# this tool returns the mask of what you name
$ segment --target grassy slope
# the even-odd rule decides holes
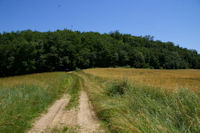
[[[63,72],[57,72],[53,73],[49,73],[35,74],[30,75],[20,76],[5,78],[1,78],[0,81],[0,132],[8,133],[13,132],[19,132],[19,133],[23,132],[29,128],[31,127],[31,123],[33,119],[37,117],[42,112],[56,99],[64,93],[69,86],[73,79],[70,75]]]
[[[194,132],[198,133],[200,130],[200,95],[192,91],[185,89],[181,89],[177,91],[169,91],[162,89],[144,86],[145,85],[127,85],[123,86],[119,81],[109,83],[108,79],[96,77],[89,74],[83,72],[79,72],[79,75],[83,78],[85,83],[85,87],[88,92],[90,100],[91,100],[98,117],[102,120],[110,132],[144,132],[142,133],[151,132],[167,132],[165,133],[172,132]],[[123,88],[125,94],[117,93],[112,93],[119,90],[115,88]],[[113,94],[109,96],[108,92]]]

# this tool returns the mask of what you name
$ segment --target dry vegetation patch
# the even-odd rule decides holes
[[[194,70],[190,69],[182,70],[165,70],[145,69],[134,69],[128,68],[130,69],[122,68],[97,68],[93,69],[87,69],[83,71],[94,76],[97,76],[102,78],[115,79],[127,79],[132,83],[138,83],[146,85],[151,86],[157,87],[170,89],[187,88],[194,90],[199,90],[200,88],[200,70]]]

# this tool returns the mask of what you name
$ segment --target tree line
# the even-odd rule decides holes
[[[97,32],[82,32],[69,30],[65,29],[66,30],[59,30],[52,32],[41,32],[28,30],[9,33],[0,33],[0,77],[7,76],[40,72],[62,71],[65,70],[74,70],[78,68],[82,69],[94,67],[110,67],[127,66],[137,68],[171,69],[185,69],[187,68],[200,69],[200,56],[196,50],[190,50],[176,46],[171,42],[163,42],[156,40],[154,40],[152,36],[133,36],[129,34],[122,34],[117,31],[106,34],[101,34]]]

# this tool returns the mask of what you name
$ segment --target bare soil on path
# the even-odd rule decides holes
[[[75,132],[86,133],[90,133],[103,132],[103,130],[100,130],[100,126],[98,122],[98,120],[91,108],[87,94],[85,91],[81,91],[80,94],[79,104],[79,108],[77,109],[66,110],[65,108],[68,103],[70,98],[69,97],[68,95],[65,95],[60,99],[56,101],[55,102],[48,110],[49,111],[45,114],[42,114],[40,118],[36,119],[35,124],[34,122],[33,127],[32,129],[27,132],[30,133],[40,133],[51,132],[51,129],[56,128],[60,128],[60,129],[66,126],[72,126],[81,127]]]
[[[85,91],[81,91],[79,102],[80,104],[79,110],[80,109],[78,113],[78,123],[80,126],[81,127],[80,132],[83,133],[89,133],[98,132],[102,132],[99,127],[100,127],[100,126],[94,112],[91,108],[92,108],[90,104],[89,105],[89,100],[86,92]]]
[[[46,114],[42,114],[40,118],[36,119],[35,123],[33,124],[33,128],[27,133],[38,133],[47,132],[47,129],[53,127],[60,127],[66,124],[67,125],[72,125],[76,123],[77,118],[74,116],[76,116],[76,112],[73,110],[69,111],[65,110],[65,108],[69,101],[69,97],[68,95],[64,95],[61,99],[55,101],[55,103],[49,108],[47,113]]]

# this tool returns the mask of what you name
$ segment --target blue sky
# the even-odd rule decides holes
[[[123,33],[127,33],[138,36],[153,35],[155,40],[168,41],[172,41],[177,45],[191,49],[196,49],[200,54],[200,0],[0,0],[0,32],[8,32],[28,29],[40,31],[52,31],[65,28],[82,31],[96,31],[102,33],[108,33],[111,31],[118,30]]]

